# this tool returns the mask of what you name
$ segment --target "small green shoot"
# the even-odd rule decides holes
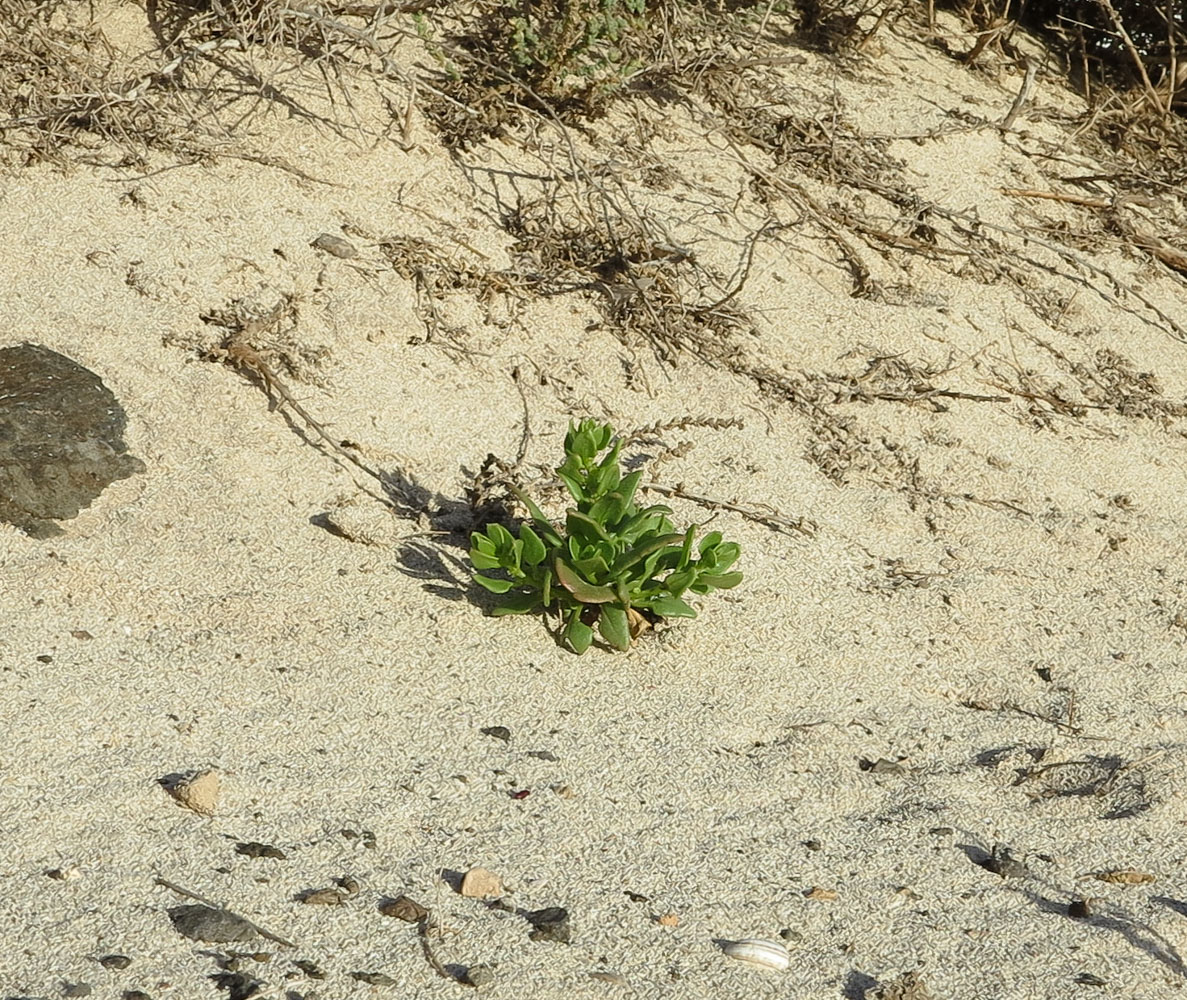
[[[560,614],[562,638],[580,655],[592,644],[596,630],[607,644],[624,651],[646,624],[643,610],[661,618],[697,616],[684,597],[733,587],[742,581],[742,573],[729,571],[741,552],[738,544],[724,541],[720,532],[710,532],[694,546],[696,525],[677,533],[668,517],[673,511],[662,504],[639,509],[634,499],[643,471],[622,475],[619,463],[621,441],[613,440],[613,427],[588,419],[570,427],[564,442],[565,462],[555,470],[576,504],[567,510],[563,529],[553,524],[530,498],[512,486],[513,492],[529,511],[531,520],[521,526],[517,537],[497,522],[472,535],[470,556],[478,584],[500,597],[494,615],[521,614],[542,609]],[[503,576],[484,575],[489,570],[502,570]]]

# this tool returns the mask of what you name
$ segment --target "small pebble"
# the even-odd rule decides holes
[[[1080,985],[1103,987],[1107,985],[1107,981],[1099,977],[1089,973],[1081,972],[1075,978],[1075,982]]]
[[[310,979],[318,980],[322,980],[326,978],[326,973],[314,961],[302,959],[294,961],[295,966]]]
[[[779,933],[780,938],[787,942],[793,942],[798,943],[803,941],[803,934],[796,930],[789,928],[784,928]]]
[[[673,912],[668,912],[657,917],[656,919],[658,924],[665,927],[675,927],[679,925],[680,921],[679,915]]]
[[[629,980],[620,973],[608,971],[596,971],[589,974],[591,979],[602,982],[623,987],[629,987]]]
[[[153,997],[148,993],[138,990],[129,990],[123,992],[121,995],[121,1000],[153,1000]]]
[[[131,965],[132,959],[126,955],[116,954],[112,954],[101,957],[99,961],[104,968],[111,970],[121,971],[126,969]]]
[[[481,987],[489,984],[495,980],[495,972],[493,966],[486,964],[478,964],[467,968],[465,975],[465,982],[474,987]]]
[[[571,931],[568,911],[560,907],[550,907],[522,914],[535,929],[529,933],[529,939],[538,942],[553,941],[566,944],[570,943]]]
[[[479,731],[485,735],[507,742],[511,739],[511,732],[506,726],[492,726],[483,728]]]
[[[416,923],[428,917],[428,909],[405,895],[382,901],[379,905],[378,910],[382,915],[399,919],[411,923]]]
[[[92,992],[92,985],[85,983],[78,983],[76,984],[67,984],[63,989],[62,993],[63,997],[72,998],[78,998],[89,997]]]
[[[175,929],[184,936],[196,940],[212,943],[226,943],[252,940],[258,936],[253,926],[245,919],[227,910],[198,904],[171,907],[168,912]]]
[[[859,767],[864,771],[874,774],[901,775],[905,774],[907,769],[902,765],[896,761],[882,758],[874,762],[864,759],[859,762]]]
[[[550,762],[559,762],[560,758],[549,751],[542,750],[540,751],[528,751],[527,756]]]
[[[1012,856],[1008,849],[995,847],[991,855],[978,863],[981,867],[1003,878],[1018,878],[1027,876],[1029,872],[1024,863]]]
[[[211,978],[216,987],[228,994],[227,1000],[251,1000],[260,996],[260,989],[263,984],[261,980],[256,979],[244,973],[232,971],[214,975]]]
[[[337,906],[342,905],[344,898],[343,893],[336,889],[325,888],[309,891],[299,896],[300,901],[308,905],[318,905]]]
[[[1068,907],[1068,915],[1073,918],[1078,919],[1084,919],[1093,916],[1091,900],[1087,899],[1078,899],[1072,901]]]
[[[814,887],[804,892],[805,898],[815,901],[834,901],[838,899],[838,893],[834,890],[821,887]]]
[[[46,870],[44,874],[50,878],[59,881],[72,881],[81,877],[81,871],[76,865],[64,868],[57,868]]]
[[[286,854],[280,849],[272,845],[256,842],[242,842],[236,844],[235,849],[236,853],[251,858],[265,858],[281,860],[287,860]]]
[[[496,874],[483,867],[475,867],[466,872],[462,880],[459,891],[462,896],[470,898],[482,899],[501,896],[503,892],[503,884],[501,878]]]
[[[218,772],[212,769],[201,772],[168,787],[167,790],[178,803],[196,813],[205,816],[214,816],[220,792],[220,780]]]
[[[370,985],[377,986],[392,986],[396,985],[396,981],[390,977],[382,973],[357,971],[351,973],[351,977],[357,981]]]
[[[322,233],[313,239],[310,244],[314,248],[322,250],[343,259],[350,259],[358,256],[358,249],[346,239],[327,233]]]

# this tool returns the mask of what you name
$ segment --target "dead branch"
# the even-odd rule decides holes
[[[818,523],[806,518],[789,518],[770,507],[763,511],[762,506],[746,507],[734,503],[689,493],[684,488],[682,483],[672,488],[655,482],[640,485],[640,489],[656,492],[662,495],[686,500],[711,511],[727,511],[736,513],[746,519],[763,525],[775,531],[785,533],[795,532],[808,537],[813,537],[819,529]]]

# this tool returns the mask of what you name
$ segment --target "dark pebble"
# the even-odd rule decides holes
[[[1068,907],[1068,915],[1073,918],[1080,919],[1084,919],[1092,916],[1092,908],[1089,900],[1085,899],[1079,899],[1071,902]]]
[[[1090,973],[1081,973],[1076,976],[1074,981],[1080,985],[1103,987],[1107,985],[1107,981]]]
[[[121,1000],[153,1000],[153,997],[148,993],[138,990],[129,990],[123,992],[121,995]]]
[[[217,987],[228,994],[228,1000],[249,1000],[258,996],[262,981],[240,972],[221,972],[210,977]]]
[[[286,860],[287,856],[282,850],[272,845],[256,842],[242,842],[236,844],[235,849],[236,853],[252,858],[267,858],[281,860]]]
[[[416,923],[428,917],[428,910],[424,906],[404,895],[392,899],[383,900],[378,907],[380,913],[385,916],[392,917],[411,923]]]
[[[110,970],[122,971],[130,966],[132,959],[126,955],[116,954],[110,954],[100,958],[99,961],[102,966]]]
[[[173,925],[179,933],[189,938],[210,943],[238,942],[252,940],[258,936],[253,926],[245,919],[227,910],[197,904],[172,907],[168,912]]]
[[[352,978],[358,981],[369,985],[378,986],[393,986],[397,984],[393,978],[381,973],[356,971],[351,973]]]
[[[549,751],[542,750],[540,751],[528,751],[527,756],[550,762],[559,762],[560,758]]]
[[[483,727],[480,732],[485,735],[507,742],[511,740],[511,732],[507,727],[501,726]]]
[[[523,914],[534,929],[529,934],[530,940],[540,942],[554,941],[569,944],[571,936],[571,931],[568,911],[560,907],[549,907],[540,910],[527,912]]]
[[[340,906],[344,900],[344,894],[339,889],[323,888],[322,889],[310,890],[301,893],[296,897],[299,901],[309,905],[319,905]]]
[[[294,965],[310,979],[318,980],[322,980],[326,978],[326,973],[314,961],[301,959],[294,962]]]
[[[874,774],[901,775],[907,773],[907,769],[900,763],[883,758],[873,762],[863,758],[859,762],[859,768],[864,771]]]
[[[74,998],[78,998],[89,997],[92,992],[92,985],[85,983],[78,983],[76,984],[67,984],[63,989],[62,993],[63,997]]]
[[[478,964],[467,968],[465,975],[465,982],[474,987],[481,987],[489,984],[495,980],[495,974],[493,966],[485,964]]]
[[[981,867],[1003,878],[1018,878],[1027,876],[1029,872],[1025,864],[1012,856],[1008,850],[995,848],[991,855],[978,863]]]

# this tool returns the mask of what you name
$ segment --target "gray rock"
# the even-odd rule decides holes
[[[258,937],[258,933],[250,922],[228,910],[196,904],[173,907],[168,911],[170,918],[178,932],[189,938],[210,943],[220,943],[250,941]]]
[[[343,259],[351,259],[358,256],[358,249],[349,241],[341,237],[326,233],[322,233],[315,237],[309,244],[313,247]]]
[[[495,971],[492,965],[486,964],[477,964],[467,969],[465,975],[465,981],[474,987],[480,987],[488,985],[494,981],[495,977]]]
[[[352,978],[358,981],[369,985],[378,986],[392,986],[396,985],[396,981],[385,974],[376,972],[356,971],[351,973]]]
[[[523,915],[534,928],[529,934],[530,940],[538,942],[553,941],[566,944],[570,942],[571,933],[568,910],[560,907],[550,907],[536,911],[524,912]]]
[[[146,470],[142,461],[127,454],[123,436],[127,415],[97,375],[68,358],[41,345],[27,344],[0,349],[0,519],[19,527],[34,538],[46,538],[63,532],[56,521],[75,517],[112,482]]]

